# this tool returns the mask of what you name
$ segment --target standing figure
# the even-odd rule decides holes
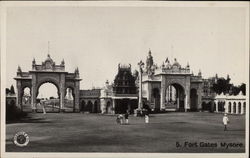
[[[125,124],[128,124],[128,121],[129,113],[130,112],[126,111],[125,116]]]
[[[43,109],[43,114],[46,114],[45,106],[45,102],[41,102],[43,103],[41,104]]]
[[[148,111],[145,111],[145,123],[149,123],[149,115]]]
[[[116,122],[121,125],[123,124],[123,115],[121,114],[120,113],[117,117]]]
[[[223,118],[224,130],[225,131],[227,131],[227,125],[229,122],[229,118],[228,120],[227,114],[224,114]]]

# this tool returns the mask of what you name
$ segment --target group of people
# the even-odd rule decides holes
[[[129,115],[129,111],[125,111],[127,112],[124,114],[118,114],[116,120],[117,124],[121,124],[119,125],[125,124],[129,124],[129,119],[128,121]],[[142,113],[141,114],[142,117],[144,114],[145,118],[145,123],[149,123],[149,114],[147,110],[146,112]]]

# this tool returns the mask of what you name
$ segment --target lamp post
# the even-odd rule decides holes
[[[142,70],[144,66],[144,64],[141,60],[138,64],[139,68],[139,96],[138,107],[136,111],[136,115],[141,111],[143,106],[142,101]]]

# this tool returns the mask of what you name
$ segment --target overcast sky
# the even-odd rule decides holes
[[[79,67],[81,82],[81,89],[88,89],[93,86],[98,87],[103,86],[107,79],[113,81],[118,69],[117,70],[118,63],[128,64],[132,64],[132,70],[137,69],[137,64],[141,59],[145,62],[149,49],[151,49],[154,60],[159,66],[168,56],[172,63],[175,57],[183,67],[189,62],[191,69],[196,75],[200,68],[204,78],[214,76],[216,72],[220,76],[226,77],[229,73],[234,84],[239,84],[245,81],[246,75],[245,64],[245,10],[241,8],[190,8],[160,7],[156,8],[150,7],[20,7],[8,8],[7,13],[7,86],[15,83],[14,78],[19,64],[23,71],[30,71],[33,58],[35,58],[38,64],[45,60],[48,53],[48,41],[50,41],[50,48],[49,52],[53,60],[58,64],[64,59],[67,72],[74,72],[75,67]]]

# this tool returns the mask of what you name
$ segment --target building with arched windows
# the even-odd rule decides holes
[[[220,112],[232,114],[245,114],[246,112],[246,96],[243,95],[241,91],[238,95],[224,95],[223,93],[215,97],[215,102],[214,106],[215,112]]]

